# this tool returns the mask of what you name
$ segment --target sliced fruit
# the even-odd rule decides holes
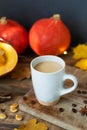
[[[6,74],[14,69],[17,64],[18,60],[18,55],[15,49],[10,45],[6,43],[0,42],[0,76],[4,75],[5,74]]]

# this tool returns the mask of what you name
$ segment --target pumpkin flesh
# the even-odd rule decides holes
[[[17,53],[14,48],[10,45],[9,44],[0,42],[0,76],[1,76],[13,70],[16,65],[18,60],[18,56]]]

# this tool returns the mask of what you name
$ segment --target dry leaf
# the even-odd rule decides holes
[[[29,120],[29,122],[24,126],[25,125],[20,126],[18,130],[47,130],[48,128],[45,124],[44,122],[37,122],[37,119],[36,118]]]
[[[85,58],[83,59],[87,58],[87,44],[79,44],[74,48],[73,49],[73,58],[76,59],[80,59]]]
[[[11,78],[21,80],[26,78],[30,78],[30,70],[29,66],[31,59],[31,57],[21,56],[19,56],[18,61],[18,63],[14,70],[10,73],[10,76]]]
[[[20,80],[22,80],[26,78],[30,78],[30,71],[29,64],[24,64],[18,63],[17,65],[10,75],[11,77],[12,78]]]
[[[87,70],[87,59],[82,59],[76,63],[75,66],[83,70]]]

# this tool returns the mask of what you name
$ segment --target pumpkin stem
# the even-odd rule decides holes
[[[60,14],[54,14],[53,17],[56,21],[57,19],[57,21],[61,19],[61,18]]]
[[[2,24],[6,24],[7,22],[6,17],[1,17],[0,20],[1,25]]]

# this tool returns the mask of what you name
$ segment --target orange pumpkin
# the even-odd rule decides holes
[[[55,55],[59,55],[63,53],[69,46],[71,41],[71,36],[70,32],[68,28],[63,22],[60,18],[60,15],[58,14],[54,15],[53,17],[49,18],[45,18],[37,20],[32,26],[29,32],[29,44],[32,49],[36,54],[41,55],[48,55],[50,54]]]
[[[13,45],[13,47],[17,52],[19,54],[25,53],[23,52],[27,49],[28,43],[28,33],[26,29],[20,24],[18,22],[11,19],[7,19],[6,17],[2,17],[1,19],[0,17],[0,41],[3,42],[10,44],[12,47]]]

